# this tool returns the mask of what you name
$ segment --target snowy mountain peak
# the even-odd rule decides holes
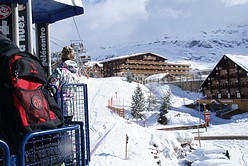
[[[248,25],[242,25],[230,26],[207,32],[208,31],[202,31],[195,35],[183,37],[181,36],[173,36],[166,34],[162,37],[154,41],[134,43],[135,44],[126,44],[118,46],[107,47],[101,47],[100,49],[91,51],[87,53],[95,60],[103,60],[109,58],[140,52],[153,52],[159,54],[168,58],[168,61],[179,62],[195,63],[199,63],[207,68],[212,68],[219,60],[224,54],[247,54],[248,42]]]

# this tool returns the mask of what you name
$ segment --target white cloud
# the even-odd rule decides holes
[[[248,0],[221,0],[221,2],[227,4],[225,5],[230,6],[239,5],[248,4]]]
[[[80,34],[85,43],[86,49],[118,45],[121,43],[125,43],[133,41],[137,41],[155,39],[159,38],[165,34],[174,35],[184,34],[189,36],[189,32],[193,33],[197,33],[201,31],[206,31],[232,24],[240,24],[247,23],[248,0],[87,0],[84,4],[85,13],[83,15],[77,16],[75,18]],[[51,36],[64,41],[77,40],[79,39],[77,31],[72,18],[71,18],[54,23],[51,27]]]
[[[133,20],[144,19],[148,16],[147,15],[145,8],[145,4],[146,0],[134,0],[136,1],[130,0],[124,0],[126,1],[120,0],[108,0],[101,3],[98,3],[94,5],[89,6],[89,8],[88,13],[84,13],[87,14],[89,19],[89,23],[90,28],[97,30],[97,29],[101,28],[109,28],[113,26],[117,25],[121,23],[125,23],[128,20]]]

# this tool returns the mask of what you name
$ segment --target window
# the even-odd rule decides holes
[[[237,98],[240,98],[241,97],[240,92],[237,92]]]

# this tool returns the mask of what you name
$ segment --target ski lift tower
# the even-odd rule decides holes
[[[81,40],[71,40],[71,46],[74,50],[76,55],[76,60],[79,67],[83,72],[83,74],[84,72],[86,76],[87,75],[86,68],[86,63],[89,63],[91,61],[91,57],[89,56],[85,56],[84,53],[86,53],[86,49],[84,48],[83,41]]]
[[[86,53],[86,51],[84,47],[83,42],[82,40],[71,40],[71,46],[74,50],[77,56],[78,55],[84,53]]]
[[[86,53],[86,49],[84,48],[83,41],[81,40],[71,40],[71,46],[74,50],[76,55],[76,59],[79,66],[81,67],[85,65],[85,63],[89,62],[92,59],[88,56],[86,56],[82,54]]]

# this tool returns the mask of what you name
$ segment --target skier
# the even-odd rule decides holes
[[[75,84],[79,83],[80,79],[80,74],[79,69],[76,62],[73,60],[75,60],[75,56],[73,48],[69,46],[65,46],[62,50],[62,52],[61,59],[62,63],[58,65],[58,66],[53,72],[50,81],[50,85],[54,85],[58,88],[58,92],[60,93],[61,89],[64,84]],[[73,117],[76,107],[76,92],[75,88],[72,87],[68,87],[64,89],[63,93],[59,95],[60,99],[58,100],[59,104],[63,103],[63,105],[64,117],[65,121],[71,121]],[[62,102],[61,99],[62,95],[63,95]]]

